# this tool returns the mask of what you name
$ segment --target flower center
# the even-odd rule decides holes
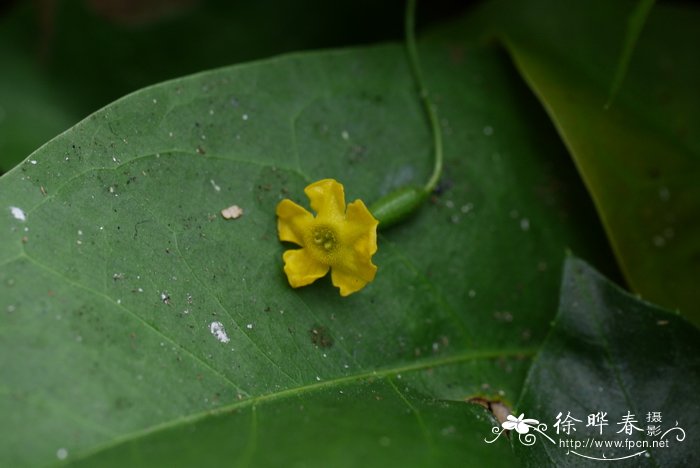
[[[337,247],[338,243],[335,231],[327,226],[317,226],[312,229],[312,235],[311,237],[314,245],[325,253],[332,253]]]

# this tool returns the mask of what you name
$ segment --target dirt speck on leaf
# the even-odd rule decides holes
[[[222,343],[227,343],[231,341],[227,334],[222,323],[217,321],[213,321],[209,326],[211,334],[219,341]]]
[[[27,217],[25,213],[21,208],[13,206],[10,206],[10,211],[13,217],[18,220],[23,222],[26,221]]]
[[[309,331],[309,335],[313,344],[318,347],[323,348],[329,348],[333,346],[333,339],[330,333],[326,327],[319,325],[314,325]]]
[[[244,213],[243,209],[237,205],[233,205],[221,210],[222,216],[226,219],[237,219],[241,217]]]

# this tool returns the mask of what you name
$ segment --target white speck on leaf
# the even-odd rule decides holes
[[[243,120],[248,120],[249,116],[248,118],[248,114],[243,114],[242,117]]]
[[[349,138],[349,133],[345,130],[343,130],[341,134],[341,136],[344,140],[348,140]]]
[[[246,325],[246,328],[251,329],[253,329],[254,325],[251,323],[250,323]]]
[[[223,325],[221,322],[215,321],[210,324],[210,332],[222,343],[228,343],[230,340],[226,333]]]
[[[520,228],[524,231],[528,231],[530,227],[530,223],[528,218],[522,218],[520,221]]]
[[[59,448],[56,453],[57,458],[60,460],[64,460],[67,458],[68,454],[68,453],[67,449],[63,448]]]
[[[12,206],[10,208],[11,213],[15,219],[25,222],[27,218],[25,213],[21,208]]]
[[[31,160],[29,161],[32,165],[36,165],[37,163],[37,161],[35,160]]]
[[[216,192],[220,192],[221,191],[221,187],[217,185],[215,181],[212,179],[210,179],[210,182],[212,186]]]
[[[492,135],[494,131],[492,127],[490,126],[485,126],[483,129],[483,131],[484,135],[489,136],[491,136]]]
[[[222,216],[226,219],[237,219],[241,217],[244,213],[243,209],[237,205],[233,205],[221,210]]]

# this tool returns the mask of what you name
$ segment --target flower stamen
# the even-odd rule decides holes
[[[317,226],[312,229],[312,236],[314,244],[325,251],[325,253],[330,253],[335,250],[337,246],[337,242],[335,232],[327,226]]]

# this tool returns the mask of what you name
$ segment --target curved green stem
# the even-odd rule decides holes
[[[415,24],[416,0],[407,0],[407,4],[405,18],[405,38],[409,62],[413,76],[417,85],[417,90],[423,106],[428,118],[433,138],[434,156],[434,162],[433,173],[424,188],[427,193],[431,193],[435,188],[441,176],[443,163],[443,150],[442,135],[436,108],[429,99],[429,94],[425,84],[416,45],[415,32]]]
[[[424,186],[408,186],[402,187],[386,195],[375,202],[369,207],[370,211],[379,222],[379,229],[385,229],[394,225],[407,218],[420,208],[429,196],[435,189],[441,176],[443,164],[443,150],[442,137],[436,108],[429,99],[429,94],[425,86],[417,51],[415,36],[415,22],[416,0],[407,0],[405,19],[406,44],[408,60],[422,105],[427,115],[433,137],[434,153],[434,165],[432,174]]]

